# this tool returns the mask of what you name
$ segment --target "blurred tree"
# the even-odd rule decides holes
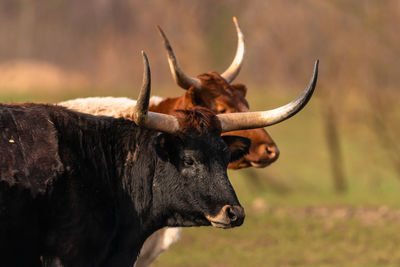
[[[339,125],[337,121],[337,115],[334,109],[333,104],[328,102],[324,102],[323,107],[324,116],[323,117],[328,150],[330,158],[330,162],[332,171],[332,175],[334,188],[336,192],[341,193],[345,192],[347,189],[347,183],[344,168],[344,162],[342,150],[341,145],[339,130]]]

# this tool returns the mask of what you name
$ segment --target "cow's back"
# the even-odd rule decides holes
[[[6,183],[11,186],[16,185],[30,190],[34,195],[38,193],[44,193],[49,182],[53,181],[62,170],[62,166],[58,152],[58,138],[52,122],[47,114],[46,110],[36,105],[0,105],[0,181]]]

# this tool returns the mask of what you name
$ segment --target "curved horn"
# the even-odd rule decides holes
[[[178,85],[182,88],[187,90],[188,89],[192,86],[199,89],[201,88],[201,82],[199,79],[190,77],[185,74],[181,68],[177,60],[174,52],[170,44],[170,43],[165,34],[159,25],[157,25],[157,28],[160,34],[163,39],[163,42],[168,54],[168,60],[171,72],[174,79]]]
[[[221,74],[222,77],[229,83],[230,83],[236,78],[240,71],[242,65],[245,52],[245,45],[244,36],[240,28],[236,17],[233,17],[233,21],[235,25],[237,33],[238,41],[237,45],[237,49],[235,57],[233,61],[227,70]]]
[[[318,73],[318,69],[319,59],[315,63],[313,75],[308,85],[301,95],[296,99],[289,103],[281,107],[272,110],[257,112],[232,113],[226,114],[218,114],[217,116],[221,123],[222,128],[222,132],[227,132],[236,130],[247,129],[251,129],[264,127],[272,125],[283,121],[291,117],[301,110],[309,101],[314,91],[316,85]]]
[[[141,53],[143,58],[144,70],[142,88],[141,88],[133,116],[133,119],[137,125],[146,128],[164,132],[169,133],[174,133],[179,130],[179,125],[178,121],[174,116],[152,112],[148,112],[149,101],[151,89],[151,76],[149,64],[146,54],[142,51]]]

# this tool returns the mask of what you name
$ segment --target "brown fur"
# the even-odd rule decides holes
[[[196,108],[185,110],[177,110],[173,113],[179,118],[181,132],[185,133],[191,131],[195,131],[200,134],[204,134],[210,132],[221,132],[221,125],[219,121],[213,112],[205,108],[201,107],[194,107]]]

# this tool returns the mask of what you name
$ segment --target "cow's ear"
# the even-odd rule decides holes
[[[250,150],[251,143],[250,139],[243,137],[239,136],[223,135],[222,138],[228,146],[229,149],[231,153],[231,157],[230,162],[236,161],[237,160],[241,158],[245,155],[249,153],[249,148]]]
[[[193,87],[192,87],[188,89],[185,94],[186,105],[185,109],[189,109],[194,107],[194,106],[198,105],[197,100],[196,93],[196,89]]]
[[[246,86],[243,84],[232,84],[234,85],[230,85],[234,88],[235,91],[239,92],[240,95],[244,97],[246,96],[247,90]]]
[[[195,87],[191,87],[186,91],[185,95],[186,105],[187,105],[185,109],[189,109],[194,107],[195,106],[201,106],[204,104],[202,98],[202,90],[194,88]]]
[[[165,161],[169,161],[171,157],[172,154],[176,151],[177,147],[177,137],[170,135],[171,134],[160,133],[156,138],[154,146],[155,146],[156,152],[161,159]]]

